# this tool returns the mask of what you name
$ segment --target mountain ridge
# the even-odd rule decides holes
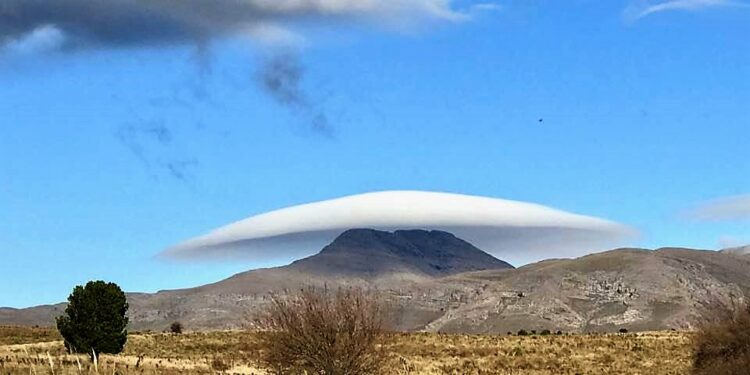
[[[162,330],[174,321],[180,321],[189,329],[222,329],[247,327],[248,319],[268,302],[268,295],[307,286],[362,287],[377,291],[392,309],[389,320],[395,330],[477,333],[503,333],[520,329],[544,329],[570,331],[609,331],[626,328],[632,331],[662,329],[691,329],[706,309],[713,306],[735,306],[745,303],[750,295],[750,258],[725,252],[676,248],[647,249],[622,248],[571,259],[550,259],[513,269],[500,260],[486,261],[482,251],[446,232],[393,232],[389,234],[361,230],[343,236],[315,255],[286,266],[246,271],[217,282],[193,288],[157,292],[153,294],[128,293],[132,328]],[[53,315],[61,313],[61,304],[42,308],[19,310],[0,310],[0,323],[20,322],[24,324],[51,324]],[[450,268],[451,254],[470,260],[460,268]],[[382,265],[373,265],[373,254],[366,250],[376,246],[379,256],[388,256]],[[425,246],[433,248],[442,242],[445,246],[424,254]],[[341,263],[349,267],[342,273]]]

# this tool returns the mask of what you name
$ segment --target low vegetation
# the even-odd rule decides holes
[[[253,331],[183,332],[182,324],[176,321],[163,333],[141,333],[128,335],[125,330],[127,305],[124,295],[117,285],[94,282],[73,289],[65,315],[57,319],[59,334],[52,328],[0,326],[0,375],[20,373],[83,374],[93,373],[134,374],[269,374],[368,375],[372,374],[457,375],[517,374],[539,375],[564,374],[664,374],[723,375],[746,373],[750,365],[750,307],[734,310],[712,310],[696,332],[658,332],[630,333],[623,327],[616,333],[579,334],[521,329],[514,335],[472,335],[429,333],[394,333],[383,330],[384,308],[375,297],[359,289],[320,290],[310,289],[291,294],[273,296],[262,316],[252,321]]]
[[[183,330],[183,326],[182,323],[178,322],[173,322],[170,326],[169,331],[174,334],[182,334]]]
[[[713,310],[708,320],[702,324],[694,336],[693,369],[693,375],[727,375],[748,373],[750,369],[750,305],[735,312],[718,309]]]
[[[5,345],[30,344],[43,342],[47,342],[61,340],[61,337],[58,331],[53,327],[38,327],[14,326],[0,325],[0,346]]]
[[[378,300],[360,289],[340,289],[333,291],[318,289],[305,289],[295,294],[273,296],[259,323],[266,332],[261,337],[263,364],[275,374],[327,374],[366,375],[380,373],[384,362],[384,351],[382,347],[389,335],[383,335],[383,309]]]
[[[384,345],[384,372],[392,374],[436,375],[443,374],[468,375],[505,374],[554,375],[561,374],[688,374],[691,367],[691,335],[679,332],[654,332],[650,333],[579,334],[522,336],[494,335],[461,335],[426,333],[408,333],[390,334],[390,342]],[[273,374],[264,367],[264,342],[268,337],[266,332],[223,331],[219,332],[195,332],[178,335],[167,333],[130,334],[124,351],[118,355],[102,355],[97,366],[100,373],[129,375],[134,374]],[[0,346],[0,374],[50,373],[50,358],[56,374],[83,374],[94,373],[93,363],[84,355],[69,355],[60,341],[41,343],[32,340],[30,344]],[[8,338],[0,337],[6,343]]]

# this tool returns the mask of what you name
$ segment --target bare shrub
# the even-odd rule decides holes
[[[724,309],[714,309],[712,313],[711,318],[701,324],[693,339],[693,362],[692,373],[696,375],[715,375],[747,373],[750,368],[750,306],[746,306],[735,312]]]
[[[183,331],[183,326],[181,322],[177,321],[176,321],[172,323],[169,328],[169,331],[174,334],[181,334]]]
[[[222,373],[230,369],[230,365],[225,361],[221,358],[217,357],[214,357],[210,364],[211,368],[212,369],[221,373]]]
[[[263,353],[262,360],[267,367],[276,374],[362,375],[379,373],[385,358],[382,348],[383,332],[383,308],[375,296],[358,289],[340,289],[334,292],[325,290],[306,289],[292,295],[279,295],[273,296],[260,321],[262,327],[268,331],[261,338]]]

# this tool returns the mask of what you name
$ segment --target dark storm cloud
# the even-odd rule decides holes
[[[152,46],[186,43],[205,43],[214,38],[245,33],[252,34],[254,26],[268,24],[283,24],[304,19],[335,19],[368,18],[381,21],[415,18],[461,19],[465,16],[452,10],[447,0],[198,0],[3,0],[0,4],[0,44],[6,44],[32,35],[35,30],[52,26],[64,34],[66,47],[107,47]]]

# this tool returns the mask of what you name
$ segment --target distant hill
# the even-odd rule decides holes
[[[44,305],[23,309],[19,309],[4,307],[0,307],[0,324],[13,325],[44,325],[46,326],[54,324],[54,317],[61,315],[65,309],[66,303],[60,303],[53,305]]]
[[[746,245],[746,246],[733,247],[720,250],[725,253],[730,253],[740,255],[745,255],[750,254],[750,245]]]
[[[247,325],[254,313],[267,302],[269,292],[297,289],[306,286],[360,286],[377,290],[391,305],[390,321],[395,329],[452,332],[499,333],[521,329],[580,331],[612,331],[622,327],[634,330],[691,328],[703,312],[714,306],[735,306],[745,302],[750,294],[750,258],[736,253],[672,248],[655,250],[637,249],[619,249],[574,259],[554,259],[531,264],[516,269],[449,233],[437,231],[409,230],[386,232],[367,229],[353,229],[345,232],[317,254],[285,266],[244,272],[213,284],[182,290],[163,291],[153,294],[128,294],[132,326],[136,329],[164,329],[173,321],[179,320],[189,329],[237,328]],[[0,310],[0,323],[50,324],[52,317],[61,311],[60,305],[17,310]]]

